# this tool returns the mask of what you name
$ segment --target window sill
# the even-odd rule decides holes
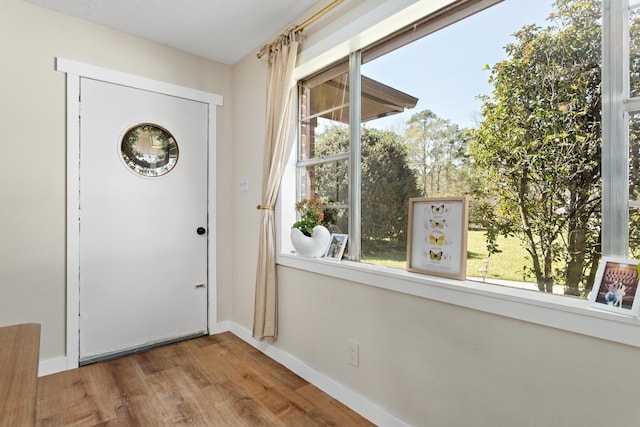
[[[640,347],[640,319],[590,308],[587,301],[582,299],[472,281],[461,281],[413,273],[407,271],[385,267],[348,261],[336,262],[287,254],[280,254],[276,261],[278,265],[298,269],[418,297],[429,299],[502,316],[623,344]]]

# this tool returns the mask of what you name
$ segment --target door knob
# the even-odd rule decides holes
[[[206,229],[203,227],[198,227],[196,231],[198,235],[202,235],[206,233]]]

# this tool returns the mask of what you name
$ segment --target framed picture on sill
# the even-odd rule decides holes
[[[410,198],[409,203],[409,216],[407,247],[407,270],[409,271],[457,279],[466,279],[467,234],[468,222],[468,199],[464,197],[447,197],[445,198]]]
[[[632,259],[617,258],[609,257],[602,257],[593,287],[589,300],[589,305],[594,308],[610,311],[630,316],[637,316],[640,302],[640,298],[636,298],[639,278],[639,273],[638,268],[640,261]]]
[[[331,236],[331,241],[325,255],[325,258],[332,261],[340,261],[342,258],[348,239],[348,234],[339,234],[333,233]]]

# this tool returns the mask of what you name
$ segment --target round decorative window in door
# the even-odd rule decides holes
[[[125,132],[120,145],[120,150],[122,158],[127,166],[133,171],[138,174],[147,177],[155,177],[164,175],[171,171],[177,163],[179,152],[177,143],[171,133],[165,129],[157,125],[149,123],[144,123],[132,127]]]

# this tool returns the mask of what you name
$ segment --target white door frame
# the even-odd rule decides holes
[[[79,275],[80,261],[79,196],[80,122],[80,79],[84,77],[144,90],[201,102],[209,104],[208,131],[208,218],[208,328],[210,332],[217,330],[217,294],[216,243],[217,239],[216,226],[216,107],[223,104],[222,96],[206,92],[86,64],[63,58],[57,58],[55,70],[66,73],[66,138],[67,157],[66,162],[66,304],[66,369],[78,368],[79,360]]]

